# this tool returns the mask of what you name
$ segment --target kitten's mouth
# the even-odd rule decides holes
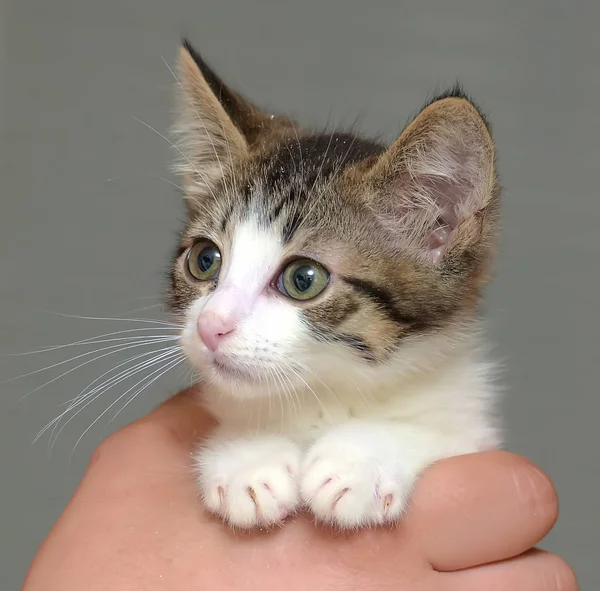
[[[231,379],[235,379],[239,380],[242,379],[248,381],[256,381],[257,376],[249,370],[235,365],[231,362],[220,359],[214,359],[212,362],[213,367],[219,374]]]

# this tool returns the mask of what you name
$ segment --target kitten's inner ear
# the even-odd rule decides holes
[[[369,171],[366,178],[371,196],[371,206],[383,224],[401,247],[412,251],[430,263],[438,264],[454,250],[467,248],[491,233],[495,217],[480,214],[495,207],[496,201],[493,142],[484,120],[474,105],[463,97],[451,97],[434,101],[419,114]]]

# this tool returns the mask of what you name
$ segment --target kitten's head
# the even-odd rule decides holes
[[[225,85],[187,42],[179,53],[179,116],[176,128],[178,170],[183,180],[188,219],[172,269],[171,305],[186,318],[182,341],[187,356],[204,376],[235,396],[259,396],[337,380],[371,373],[406,357],[415,365],[414,344],[441,341],[439,337],[465,325],[473,316],[486,276],[497,222],[499,194],[494,167],[494,149],[489,130],[481,114],[458,88],[430,102],[389,147],[346,133],[309,133],[287,118],[261,111]]]

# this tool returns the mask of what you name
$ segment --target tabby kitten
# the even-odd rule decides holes
[[[226,86],[186,41],[179,54],[179,115],[176,127],[177,170],[181,174],[189,217],[172,268],[170,298],[173,310],[186,318],[181,340],[186,356],[203,377],[201,398],[220,423],[216,431],[196,452],[198,483],[206,508],[240,529],[278,524],[303,505],[319,520],[344,529],[396,521],[403,512],[416,479],[427,466],[441,458],[498,447],[500,441],[492,410],[496,397],[487,363],[481,359],[476,309],[486,279],[498,218],[499,194],[494,165],[494,147],[485,119],[458,87],[430,102],[389,147],[345,133],[310,133],[283,116],[263,112]]]

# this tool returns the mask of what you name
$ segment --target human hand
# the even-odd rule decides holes
[[[302,516],[289,519],[283,528],[268,532],[236,533],[202,511],[191,468],[191,454],[194,443],[209,431],[212,423],[188,391],[176,396],[155,411],[107,439],[95,453],[83,481],[36,556],[22,590],[27,591],[235,590],[302,591],[309,589],[340,591],[356,589],[434,591],[577,591],[577,583],[571,569],[556,555],[530,549],[551,529],[557,517],[557,499],[549,478],[525,459],[505,452],[490,452],[447,459],[427,470],[418,482],[409,508],[399,527],[338,534],[321,529]]]

